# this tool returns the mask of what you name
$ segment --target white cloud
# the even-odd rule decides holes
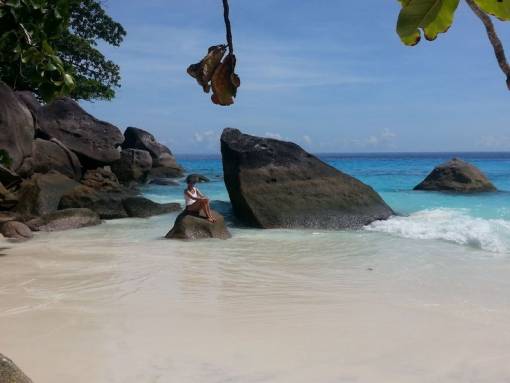
[[[485,149],[494,150],[510,150],[510,136],[502,136],[488,135],[486,136],[482,136],[479,143],[479,146]]]
[[[304,135],[302,138],[302,140],[305,144],[310,145],[312,144],[312,140],[309,135]]]
[[[278,133],[267,132],[263,135],[265,135],[265,137],[281,140],[283,140],[283,137]]]

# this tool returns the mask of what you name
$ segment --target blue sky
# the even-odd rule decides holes
[[[150,131],[176,153],[213,153],[219,150],[219,136],[224,127],[234,127],[252,134],[275,137],[293,141],[314,152],[459,151],[510,151],[510,96],[481,24],[462,1],[453,28],[433,42],[422,41],[417,47],[409,48],[401,44],[394,30],[399,8],[398,1],[366,0],[362,1],[332,0],[301,1],[293,0],[230,0],[235,47],[242,84],[234,107],[221,107],[211,104],[210,99],[186,73],[187,66],[200,60],[209,46],[225,42],[221,0],[106,0],[105,5],[109,13],[124,25],[129,34],[120,48],[102,47],[103,52],[122,67],[122,87],[112,102],[83,103],[84,107],[97,117],[112,122],[120,128],[136,126]],[[497,22],[500,35],[510,52],[510,23]]]

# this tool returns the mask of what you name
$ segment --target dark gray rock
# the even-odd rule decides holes
[[[0,181],[6,188],[10,188],[17,185],[22,182],[22,178],[16,173],[9,169],[1,165],[0,166]]]
[[[15,363],[4,355],[0,354],[0,383],[32,383],[32,380],[25,375]]]
[[[146,198],[137,196],[138,197],[133,197],[127,198],[123,200],[123,205],[129,217],[145,218],[153,216],[165,214],[174,212],[178,211],[182,208],[179,203],[172,203],[160,204],[150,200]]]
[[[386,219],[393,214],[392,210],[373,189],[358,180],[331,167],[293,143],[247,135],[235,129],[225,129],[221,137],[221,148],[225,182],[235,215],[240,221],[248,225],[261,228],[312,228],[331,229],[358,228],[375,220]]]
[[[62,196],[80,184],[75,181],[57,172],[51,172],[46,174],[35,174],[29,179],[24,181],[21,186],[18,197],[19,201],[16,208],[17,212],[25,216],[38,216],[50,213],[57,210]]]
[[[56,171],[78,181],[82,178],[82,167],[77,155],[72,152],[62,143],[55,139],[50,140],[36,139],[33,144],[32,156],[26,159],[19,171],[22,176],[28,177],[35,173],[47,173],[52,171]]]
[[[89,209],[83,208],[77,208],[75,209],[69,209],[59,210],[54,212],[31,220],[26,223],[29,228],[34,231],[43,231],[47,232],[67,230],[97,225],[101,223],[101,219],[97,213]]]
[[[182,175],[183,171],[182,167],[176,162],[175,158],[169,148],[157,141],[153,135],[146,131],[138,128],[128,127],[124,133],[125,140],[122,145],[122,149],[137,149],[149,151],[153,161],[153,170],[151,173],[152,178],[161,177],[178,177]]]
[[[33,234],[30,228],[25,224],[21,222],[15,221],[8,221],[0,224],[0,232],[4,237],[12,239],[23,240],[32,238]]]
[[[134,196],[135,192],[122,186],[118,181],[116,176],[111,171],[108,167],[86,171],[84,176],[80,184],[65,194],[60,201],[59,209],[80,208],[88,208],[98,213],[101,219],[109,219],[126,218],[128,215],[123,204],[124,199]]]
[[[159,177],[150,180],[149,183],[152,184],[164,186],[178,186],[181,184],[177,180],[169,178],[163,178]]]
[[[60,98],[42,107],[38,113],[38,126],[42,136],[49,138],[56,138],[67,147],[78,155],[83,165],[88,168],[102,164],[109,164],[119,159],[120,155],[118,147],[124,140],[122,133],[118,128],[106,122],[97,119],[86,112],[73,100],[69,98]]]
[[[205,183],[210,182],[210,179],[207,177],[203,175],[199,174],[189,174],[186,178],[186,182],[193,181],[191,182],[198,183]]]
[[[165,238],[170,239],[194,240],[210,238],[225,239],[231,238],[231,235],[226,226],[223,216],[215,211],[212,211],[214,219],[218,220],[214,223],[209,222],[205,217],[189,214],[184,210],[177,218],[172,229],[167,234]]]
[[[111,166],[113,173],[115,173],[120,182],[124,184],[129,184],[133,182],[138,183],[145,182],[152,167],[152,158],[149,152],[145,150],[135,149],[123,149],[121,152],[121,156],[120,160],[116,161]]]
[[[453,159],[436,167],[421,183],[414,188],[414,190],[435,191],[444,191],[464,193],[483,192],[492,192],[497,190],[496,188],[478,168],[458,158]]]
[[[27,107],[17,98],[15,94],[7,85],[0,81],[0,150],[5,150],[12,161],[10,168],[15,171],[20,167],[26,157],[30,156],[32,151],[32,142],[35,132],[34,121],[31,113]]]
[[[34,118],[35,119],[41,107],[40,103],[35,96],[31,91],[15,91],[15,94],[21,102],[25,104],[32,114]]]

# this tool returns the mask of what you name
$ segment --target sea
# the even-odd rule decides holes
[[[189,173],[200,173],[211,180],[198,186],[226,217],[233,236],[230,240],[176,241],[162,239],[173,223],[176,213],[147,219],[112,220],[95,227],[56,233],[38,233],[33,240],[22,243],[3,242],[0,259],[0,352],[12,358],[36,382],[154,383],[159,382],[194,383],[309,383],[510,382],[510,172],[510,153],[381,153],[375,154],[318,154],[322,160],[372,186],[398,214],[388,220],[375,222],[361,229],[337,231],[276,229],[264,230],[238,226],[233,218],[223,180],[221,158],[217,155],[182,155],[176,157]],[[463,195],[412,190],[436,165],[457,156],[479,167],[497,187],[499,192]],[[148,185],[140,189],[146,197],[158,202],[182,202],[184,183],[178,186]]]

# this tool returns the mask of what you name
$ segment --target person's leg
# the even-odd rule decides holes
[[[203,205],[200,200],[193,203],[193,204],[186,207],[186,211],[194,213],[196,213],[199,215],[201,210],[203,210]]]
[[[204,211],[209,221],[213,223],[216,222],[216,221],[211,212],[209,204],[209,200],[205,199],[206,200],[202,200],[203,206]]]

